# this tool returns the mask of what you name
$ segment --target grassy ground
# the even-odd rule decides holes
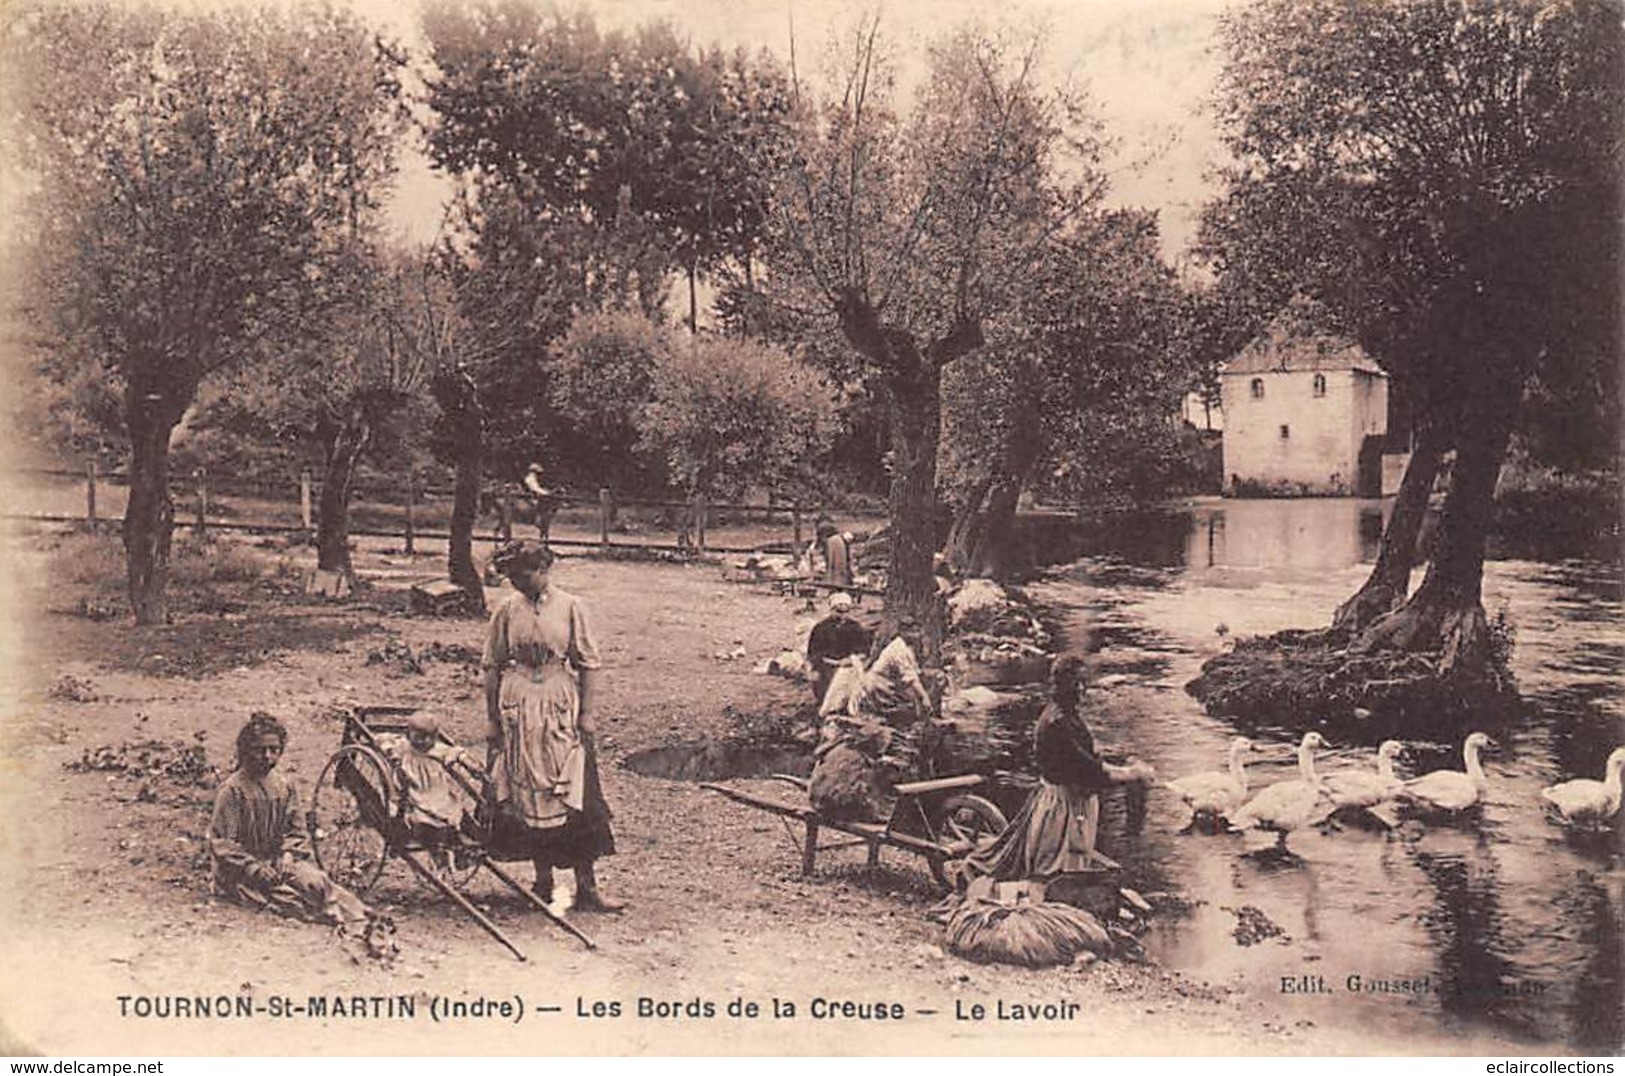
[[[293,731],[284,767],[308,785],[339,741],[343,707],[384,701],[433,707],[460,741],[475,741],[484,722],[475,665],[484,623],[406,616],[404,586],[439,573],[438,559],[362,550],[359,566],[379,583],[344,605],[306,600],[300,587],[310,553],[235,545],[183,550],[177,559],[175,624],[135,630],[117,612],[122,565],[113,541],[37,534],[12,541],[10,691],[4,725],[3,883],[0,1052],[85,1053],[988,1052],[1363,1053],[1382,1040],[1278,1019],[1269,998],[1211,987],[1153,967],[1109,963],[1040,972],[964,963],[944,954],[925,912],[936,899],[919,861],[892,858],[870,871],[856,852],[826,854],[809,880],[776,820],[728,803],[688,782],[637,776],[620,764],[635,752],[726,735],[736,715],[791,712],[807,689],[752,669],[794,640],[801,601],[722,579],[715,566],[563,560],[555,581],[587,600],[605,653],[603,775],[620,851],[600,868],[606,887],[632,902],[624,916],[571,915],[602,947],[591,953],[484,880],[474,894],[531,958],[520,964],[397,865],[370,896],[394,914],[401,954],[389,964],[360,955],[324,928],[251,912],[210,898],[202,839],[213,783],[228,766],[231,738],[252,709],[270,709]],[[121,995],[283,997],[386,995],[417,999],[416,1019],[143,1019],[121,1014]],[[432,997],[522,999],[525,1019],[435,1022],[426,1016]],[[904,1004],[906,1020],[811,1019],[814,998]],[[1015,1023],[992,1018],[998,1001],[1078,1002],[1072,1020]],[[716,1017],[637,1018],[638,998],[714,1002]],[[753,1000],[769,1012],[774,997],[797,1005],[796,1019],[729,1017],[730,1000]],[[986,1005],[987,1020],[955,1020],[957,1003]],[[1464,1044],[1444,1038],[1403,1048],[1457,1051]],[[620,1002],[620,1017],[590,1017],[594,1002]]]

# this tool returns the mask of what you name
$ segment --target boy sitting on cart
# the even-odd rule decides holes
[[[476,790],[481,788],[486,775],[471,753],[441,737],[435,718],[419,711],[405,720],[405,736],[384,733],[378,736],[379,747],[395,763],[401,778],[406,802],[405,818],[411,838],[430,850],[431,857],[442,869],[450,864],[447,849],[457,843],[459,833],[470,833],[474,826],[477,807]]]
[[[218,894],[248,905],[300,916],[314,916],[344,926],[366,922],[371,913],[358,897],[333,881],[310,860],[303,814],[296,807],[294,786],[284,775],[274,772],[284,752],[288,735],[280,720],[268,713],[255,711],[236,737],[236,769],[217,790],[208,835],[214,890]]]

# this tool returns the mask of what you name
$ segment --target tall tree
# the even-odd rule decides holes
[[[700,337],[661,351],[653,371],[653,400],[642,410],[642,444],[665,457],[673,477],[689,496],[738,496],[753,486],[765,486],[776,493],[797,493],[809,487],[812,464],[828,444],[833,425],[833,399],[829,389],[815,372],[785,352],[757,341]]]
[[[464,579],[472,597],[477,578],[470,552],[481,477],[488,469],[512,479],[553,450],[549,350],[582,311],[631,308],[654,316],[665,304],[675,245],[657,198],[678,104],[680,53],[670,33],[649,32],[636,39],[601,33],[587,15],[548,14],[529,4],[488,3],[427,6],[423,20],[435,73],[426,81],[430,159],[459,182],[459,194],[442,254],[465,321],[477,340],[476,354],[435,382],[435,398],[442,408],[439,445],[458,473],[453,518],[453,579]]]
[[[926,80],[905,118],[895,104],[895,78],[875,21],[858,25],[844,54],[835,98],[808,111],[803,147],[779,194],[774,286],[784,288],[805,311],[833,320],[856,355],[858,368],[886,399],[891,443],[889,614],[913,616],[930,626],[931,647],[941,630],[932,565],[938,544],[937,457],[941,434],[942,378],[946,367],[983,346],[988,321],[1014,305],[1016,285],[1051,237],[1098,196],[1103,186],[1096,130],[1079,100],[1038,86],[1038,44],[964,29],[930,48]]]
[[[163,622],[173,512],[168,487],[169,438],[207,377],[230,364],[271,354],[279,340],[297,339],[305,316],[333,299],[326,284],[358,220],[372,214],[393,165],[398,84],[373,35],[352,16],[332,8],[304,8],[287,15],[269,9],[198,15],[112,5],[63,5],[30,8],[14,18],[6,42],[6,62],[26,91],[22,150],[39,171],[35,200],[42,309],[53,317],[62,368],[97,367],[122,387],[124,419],[131,447],[131,491],[123,529],[131,605],[138,624]]]
[[[605,486],[631,494],[659,484],[664,469],[651,465],[639,442],[643,411],[653,400],[656,368],[674,345],[664,326],[639,314],[621,312],[580,314],[554,349],[550,382],[550,408],[557,418],[550,438],[557,462],[550,470],[556,481],[593,488]]]
[[[1550,3],[1449,0],[1347,3],[1341,0],[1258,0],[1221,20],[1226,60],[1220,112],[1236,163],[1229,173],[1229,193],[1208,212],[1208,246],[1221,272],[1245,278],[1283,298],[1287,286],[1318,298],[1383,366],[1414,405],[1419,441],[1406,482],[1413,498],[1443,450],[1455,450],[1451,483],[1431,564],[1420,588],[1405,600],[1416,512],[1397,512],[1385,540],[1396,546],[1345,623],[1365,625],[1356,645],[1363,649],[1440,650],[1446,674],[1478,675],[1488,669],[1488,631],[1481,600],[1482,563],[1498,472],[1531,376],[1617,351],[1620,339],[1621,132],[1625,127],[1620,71],[1625,45],[1617,5],[1598,0],[1560,0]]]
[[[1151,411],[1150,425],[1165,425],[1194,374],[1188,350],[1180,347],[1174,328],[1183,310],[1172,272],[1159,256],[1155,216],[1144,211],[1098,211],[1080,219],[1048,245],[1023,280],[1011,311],[990,326],[988,346],[960,363],[946,381],[947,483],[956,511],[946,550],[952,566],[968,574],[998,574],[1002,569],[1019,497],[1044,470],[1056,470],[1094,430],[1116,430],[1112,416]]]

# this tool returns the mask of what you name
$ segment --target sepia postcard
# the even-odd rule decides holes
[[[1617,1055],[1625,1045],[1625,714],[1619,461],[1621,31],[1616,4],[1341,0],[625,0],[154,4],[21,1],[4,6],[5,434],[0,830],[0,1053],[11,1055]]]

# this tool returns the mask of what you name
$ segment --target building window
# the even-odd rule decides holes
[[[1313,395],[1316,397],[1322,397],[1326,395],[1327,383],[1324,374],[1316,373],[1313,378]]]
[[[1289,439],[1289,426],[1283,423],[1279,428],[1279,433],[1280,439],[1284,440]]]
[[[1250,384],[1250,391],[1252,399],[1263,399],[1265,394],[1263,378],[1253,378]]]

